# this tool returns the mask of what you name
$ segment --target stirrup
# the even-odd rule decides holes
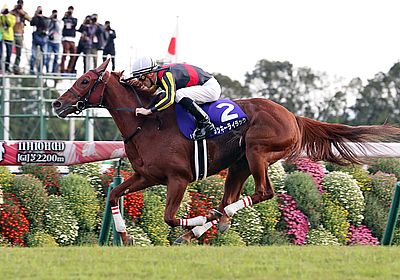
[[[196,141],[202,140],[206,138],[207,134],[207,133],[205,129],[206,128],[196,128],[194,132],[192,133],[191,138]]]
[[[202,140],[206,138],[207,136],[212,134],[215,132],[215,128],[214,124],[209,121],[205,121],[207,122],[199,122],[197,127],[191,136],[193,140]]]

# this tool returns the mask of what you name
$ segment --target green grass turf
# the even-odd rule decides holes
[[[218,247],[196,246],[184,246],[180,247],[77,247],[51,248],[0,248],[0,279],[177,279],[400,279],[400,247],[381,247],[359,246],[352,247],[282,246],[256,247]]]

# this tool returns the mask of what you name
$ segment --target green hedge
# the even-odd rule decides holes
[[[66,203],[62,197],[52,195],[49,198],[47,206],[45,213],[45,231],[49,233],[60,245],[73,245],[78,235],[78,221],[74,214],[72,210],[68,209]]]
[[[41,181],[35,177],[29,174],[25,174],[23,175],[14,177],[13,181],[13,185],[12,192],[19,200],[21,204],[25,209],[26,216],[30,224],[31,229],[39,228],[43,226],[43,222],[45,209],[47,205],[48,197],[47,193]]]
[[[60,187],[61,195],[65,200],[67,202],[68,208],[72,210],[78,220],[80,228],[85,231],[92,231],[98,223],[100,219],[98,216],[99,204],[96,193],[86,178],[76,174],[70,174],[67,176],[63,177],[60,183]]]
[[[144,205],[142,210],[142,214],[140,218],[140,224],[154,245],[169,245],[168,236],[169,232],[169,228],[164,219],[164,209],[165,205],[160,197],[150,192],[145,192],[143,197]]]
[[[0,166],[0,190],[2,190],[4,192],[12,192],[13,181],[14,175],[10,172],[8,168],[4,166]]]
[[[364,197],[358,185],[356,180],[350,175],[346,173],[338,171],[335,171],[328,174],[324,177],[323,182],[324,190],[331,195],[333,199],[337,200],[349,213],[349,220],[352,224],[356,225],[360,225],[364,217],[363,215],[365,207]]]
[[[288,175],[285,182],[285,188],[289,194],[294,198],[297,203],[298,209],[304,213],[307,216],[312,228],[315,228],[319,226],[320,222],[322,205],[323,205],[322,197],[320,193],[312,176],[307,173],[301,172],[295,172]]]

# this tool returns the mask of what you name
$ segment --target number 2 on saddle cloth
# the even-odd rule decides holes
[[[247,116],[238,105],[234,102],[230,100],[226,99],[222,99],[214,102],[202,104],[200,106],[209,116],[211,120],[215,127],[215,133],[206,138],[211,138],[217,136],[227,133],[236,128],[244,124],[247,120]],[[195,118],[183,108],[180,104],[176,104],[176,110],[177,122],[180,130],[185,136],[187,138],[192,140],[191,136],[196,128]]]

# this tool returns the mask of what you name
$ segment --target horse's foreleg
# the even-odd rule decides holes
[[[167,186],[167,197],[165,210],[164,217],[165,222],[170,226],[174,227],[179,226],[193,226],[202,225],[206,222],[206,218],[201,216],[189,219],[180,219],[176,218],[176,214],[178,210],[184,195],[187,186],[189,181],[185,179],[175,177],[173,178],[169,178]]]
[[[135,174],[121,184],[116,187],[111,191],[109,199],[113,218],[116,230],[120,235],[122,240],[125,245],[129,243],[130,237],[127,235],[125,222],[120,212],[118,204],[119,198],[124,195],[138,191],[142,190],[153,185],[153,184],[136,172]]]

